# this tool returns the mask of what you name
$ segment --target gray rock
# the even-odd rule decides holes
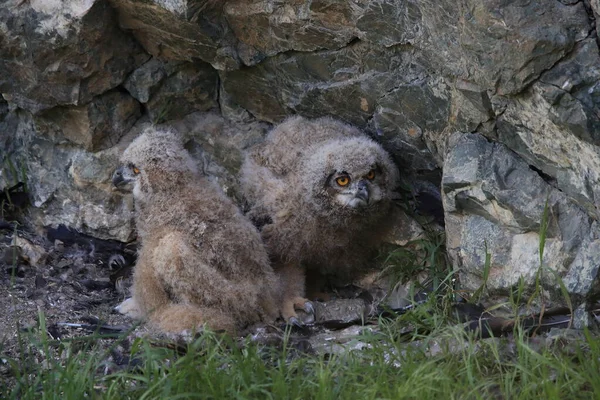
[[[443,80],[435,81],[421,79],[395,87],[378,100],[377,107],[369,124],[369,128],[377,134],[378,138],[386,144],[387,149],[399,156],[402,166],[416,170],[433,170],[439,167],[437,160],[432,155],[438,153],[436,143],[439,135],[443,133],[449,122],[451,99],[450,89]],[[441,164],[441,156],[438,158]]]
[[[568,304],[559,288],[558,279],[562,280],[575,304],[598,292],[596,283],[600,256],[600,228],[575,202],[548,184],[521,159],[502,144],[488,142],[484,137],[474,134],[457,134],[444,166],[442,185],[446,218],[447,247],[452,261],[459,274],[461,284],[465,290],[475,291],[485,284],[488,296],[486,302],[492,304],[504,301],[522,281],[525,292],[522,302],[526,302],[534,292],[540,266],[541,223],[546,201],[550,210],[540,275],[542,290],[534,304],[547,301],[562,305]],[[487,282],[482,281],[487,251],[491,256],[491,266]]]
[[[93,152],[108,148],[116,144],[120,139],[133,125],[141,115],[141,108],[139,103],[133,98],[125,93],[115,90],[96,97],[89,103],[82,106],[56,107],[40,114],[35,118],[39,131],[43,132],[46,136],[53,137],[56,142],[65,139],[80,146],[85,150]]]
[[[424,51],[427,64],[447,74],[458,77],[467,77],[486,89],[491,89],[500,94],[514,94],[519,92],[572,50],[576,42],[588,36],[591,26],[582,1],[569,6],[557,1],[538,1],[516,2],[468,0],[453,1],[443,0],[426,0],[418,2],[422,17],[421,26],[423,33],[414,44]]]
[[[224,70],[238,68],[239,62],[235,49],[236,41],[223,17],[223,2],[217,1],[208,1],[118,0],[110,0],[111,4],[118,10],[120,26],[125,29],[130,30],[146,51],[154,56],[162,59],[186,61],[192,62],[199,59],[212,64],[215,68]]]
[[[332,321],[347,323],[366,320],[369,315],[369,308],[363,299],[336,299],[326,302],[314,302],[315,310],[315,322],[320,323]]]
[[[366,43],[360,42],[338,50],[309,53],[287,53],[272,57],[254,67],[222,73],[223,87],[235,102],[249,111],[258,118],[272,122],[279,122],[287,116],[296,113],[311,117],[334,115],[344,120],[364,127],[376,108],[378,99],[384,96],[395,87],[425,77],[424,68],[413,61],[411,49],[394,48],[389,50],[372,47]]]
[[[106,1],[71,2],[5,1],[0,10],[0,91],[10,103],[35,113],[59,105],[79,105],[87,103],[95,96],[115,87],[121,83],[127,74],[148,57],[133,39],[118,29],[114,13]]]
[[[68,141],[50,137],[39,131],[30,113],[20,110],[9,113],[7,118],[14,128],[5,153],[0,156],[12,159],[24,176],[32,207],[27,210],[28,222],[38,228],[64,224],[85,233],[105,239],[131,240],[133,236],[132,201],[112,190],[111,177],[118,160],[120,150],[116,147],[94,153],[87,152]]]
[[[302,51],[311,51],[323,49],[339,49],[357,37],[356,22],[359,10],[353,2],[317,1],[307,1],[285,2],[270,0],[238,0],[227,2],[224,10],[228,23],[236,36],[252,57],[245,56],[244,52],[239,52],[245,64],[252,65],[266,57],[291,50]]]
[[[414,49],[395,47],[388,49],[375,48],[363,41],[338,50],[310,53],[285,53],[268,59],[255,67],[221,73],[223,92],[228,95],[229,104],[237,104],[261,120],[279,122],[289,115],[298,114],[311,118],[330,115],[365,129],[386,146],[406,171],[431,171],[440,167],[441,155],[432,158],[431,151],[438,152],[437,141],[441,140],[450,122],[451,89],[443,79],[429,80],[425,68],[414,61]]]
[[[504,98],[500,106],[495,106],[500,114],[497,123],[497,138],[504,143],[545,174],[562,190],[574,199],[592,215],[598,218],[599,214],[597,209],[600,204],[600,137],[598,133],[600,129],[600,86],[597,82],[600,78],[598,47],[594,40],[586,40],[578,45],[575,51],[545,74],[522,95],[514,98]]]
[[[589,2],[591,6],[591,7],[596,15],[600,14],[600,0],[590,0]]]
[[[387,47],[402,44],[414,43],[421,35],[422,31],[421,24],[422,12],[419,6],[419,2],[414,0],[400,2],[391,0],[373,0],[360,5],[364,7],[361,14],[357,19],[356,26],[359,31],[359,38],[373,43]]]
[[[201,62],[190,63],[186,62],[163,62],[154,58],[132,73],[125,82],[124,86],[132,96],[146,105],[146,109],[151,119],[156,123],[160,123],[170,120],[178,119],[197,111],[206,111],[217,106],[218,73],[208,64]]]
[[[365,339],[365,335],[375,334],[379,333],[378,329],[371,326],[357,326],[355,325],[339,331],[328,331],[310,336],[309,341],[313,350],[319,354],[331,354],[344,355],[355,350],[359,351],[370,346]]]
[[[43,266],[48,255],[48,253],[42,245],[35,243],[27,238],[15,235],[12,241],[11,246],[18,248],[19,255],[24,261],[31,266],[36,267]]]
[[[156,123],[182,118],[187,115],[197,111],[206,111],[217,107],[218,79],[218,74],[209,64],[198,62],[196,63],[184,63],[167,69],[167,76],[156,91],[150,98],[146,105],[149,116]]]
[[[399,246],[404,246],[408,243],[423,237],[424,233],[423,227],[403,210],[399,207],[396,207],[393,214],[389,217],[393,219],[393,228],[385,239],[385,243],[390,243]]]
[[[142,103],[147,103],[150,99],[152,95],[156,92],[167,75],[167,70],[168,62],[163,62],[156,58],[151,58],[151,59],[131,73],[124,82],[123,86],[131,95],[133,97]]]

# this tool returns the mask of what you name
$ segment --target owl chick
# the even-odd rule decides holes
[[[397,185],[398,171],[387,152],[358,129],[330,118],[311,120],[300,117],[292,117],[275,127],[261,144],[250,150],[241,169],[240,180],[243,192],[250,206],[249,217],[262,227],[261,232],[277,273],[281,275],[284,300],[282,313],[286,320],[296,322],[295,308],[312,309],[305,296],[305,268],[314,268],[323,274],[346,278],[355,274],[371,260],[376,246],[389,229],[389,215],[392,209],[392,194]]]
[[[199,174],[191,157],[184,149],[181,140],[174,131],[150,128],[132,142],[121,157],[122,165],[113,174],[113,184],[119,188],[132,190],[136,212],[136,222],[141,246],[134,274],[133,291],[133,309],[162,331],[174,333],[207,325],[213,329],[234,332],[258,321],[274,321],[279,315],[279,281],[272,269],[259,233],[253,225],[223,193],[218,186]]]

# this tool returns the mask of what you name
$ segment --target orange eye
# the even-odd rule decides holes
[[[140,171],[137,167],[133,167],[133,171],[135,175],[136,173],[136,175],[140,173]]]
[[[346,176],[342,176],[337,178],[336,179],[336,183],[340,186],[346,186],[349,184],[350,180],[350,178]]]
[[[367,179],[372,180],[375,178],[375,174],[376,175],[374,170],[371,170],[366,176]]]

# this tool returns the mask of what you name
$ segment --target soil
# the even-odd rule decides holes
[[[189,334],[177,335],[162,335],[116,312],[114,308],[129,296],[132,269],[135,262],[135,243],[128,245],[114,241],[103,241],[62,227],[46,230],[43,237],[22,229],[13,229],[8,226],[0,230],[0,293],[4,293],[0,298],[0,359],[23,360],[23,341],[28,332],[40,333],[44,327],[48,338],[56,343],[95,335],[97,343],[112,350],[106,364],[111,366],[105,373],[127,367],[131,343],[136,337],[149,336],[158,343],[171,346],[173,342],[181,344],[190,339]],[[333,294],[339,299],[313,303],[320,317],[316,322],[314,316],[299,312],[301,319],[309,325],[294,327],[292,337],[288,340],[302,351],[311,351],[308,339],[320,333],[339,330],[362,323],[374,310],[385,293],[378,289],[371,294],[355,286],[349,286]],[[285,326],[282,322],[276,325],[253,326],[246,333],[255,341],[268,345],[282,345]],[[25,358],[33,357],[35,362],[44,362],[43,355],[30,353]],[[0,374],[11,374],[7,366],[0,363]],[[119,346],[113,346],[116,337],[120,339]]]
[[[132,321],[113,310],[128,294],[131,277],[131,266],[135,253],[134,248],[118,242],[102,241],[61,228],[48,230],[44,238],[22,230],[5,229],[0,231],[0,294],[0,344],[1,356],[10,359],[20,359],[22,350],[18,339],[30,331],[36,331],[44,324],[49,339],[58,341],[79,336],[89,335],[93,332],[108,333],[122,333],[134,328]]]
[[[171,347],[185,344],[192,337],[188,334],[164,336],[152,331],[145,326],[116,312],[114,308],[129,296],[132,269],[135,262],[135,242],[129,245],[114,241],[102,241],[62,227],[45,231],[43,237],[21,229],[15,229],[10,226],[0,227],[0,377],[15,375],[6,359],[22,361],[18,368],[27,368],[28,362],[43,363],[45,355],[26,342],[43,332],[55,343],[90,338],[102,348],[108,349],[103,374],[134,366],[129,357],[133,340],[141,336],[150,337],[154,344]],[[388,293],[381,286],[373,285],[367,290],[351,285],[328,294],[332,299],[325,302],[314,302],[315,316],[300,313],[305,325],[292,328],[292,335],[285,340],[300,353],[327,353],[345,351],[345,346],[339,346],[357,337],[363,329],[377,331],[378,315],[402,312],[400,308],[392,310],[378,306]],[[481,337],[509,335],[516,321],[493,317],[478,306],[463,303],[453,305],[460,316],[456,321],[468,330],[480,330],[483,322],[488,328],[481,332]],[[539,333],[552,329],[570,327],[569,310],[547,310],[543,318],[536,316],[518,320],[524,327]],[[281,324],[254,326],[245,333],[251,340],[269,346],[282,346],[286,326]],[[398,331],[398,335],[410,334],[413,328],[409,326]],[[395,293],[395,289],[387,298],[388,304]]]

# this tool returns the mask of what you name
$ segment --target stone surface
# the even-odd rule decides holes
[[[369,308],[364,300],[360,299],[337,299],[326,302],[314,302],[315,310],[315,322],[320,323],[331,321],[345,323],[349,323],[359,321],[365,321],[369,315]]]
[[[111,4],[118,10],[120,26],[131,32],[144,47],[146,51],[156,57],[171,60],[193,61],[199,59],[209,63],[218,69],[235,69],[240,65],[235,49],[236,41],[225,22],[222,11],[224,2],[211,0],[196,1],[126,0],[110,0]]]
[[[399,246],[404,246],[410,242],[423,237],[425,233],[423,227],[413,218],[408,215],[404,210],[397,206],[391,218],[393,218],[393,228],[385,239],[385,243],[390,243]]]
[[[111,177],[122,149],[116,147],[94,153],[87,152],[68,140],[56,140],[38,131],[33,117],[25,111],[12,111],[6,118],[14,130],[14,136],[1,156],[11,160],[23,170],[32,207],[28,209],[28,221],[38,228],[63,224],[100,238],[108,238],[128,241],[133,238],[133,225],[131,200],[112,190]]]
[[[446,219],[447,247],[454,266],[460,275],[461,287],[474,292],[485,284],[489,302],[495,304],[506,299],[512,290],[516,290],[521,280],[524,285],[524,296],[531,296],[535,291],[536,280],[539,276],[543,289],[539,298],[534,298],[534,304],[540,305],[540,300],[568,305],[559,288],[557,279],[561,279],[575,303],[598,293],[597,276],[600,263],[600,227],[570,198],[544,181],[540,175],[504,145],[487,141],[484,137],[474,134],[456,134],[445,163],[442,187]],[[548,223],[540,275],[541,226],[546,201],[548,209]],[[487,282],[483,281],[486,252],[491,255],[491,265]]]
[[[79,105],[89,102],[93,97],[119,85],[128,73],[148,57],[133,39],[118,29],[113,9],[104,1],[44,1],[36,0],[28,1],[6,0],[0,8],[0,92],[9,102],[34,113],[59,105]]]
[[[352,326],[339,331],[328,331],[313,335],[309,339],[311,347],[317,354],[330,354],[343,355],[354,350],[360,350],[370,345],[365,340],[365,335],[374,334],[378,333],[377,329],[371,326]]]
[[[55,107],[36,116],[36,122],[40,131],[58,141],[65,139],[80,146],[85,150],[94,152],[114,146],[119,140],[133,125],[141,115],[141,108],[139,103],[132,97],[125,93],[115,90],[96,97],[89,103],[83,106]]]
[[[430,153],[437,146],[427,144],[443,133],[450,121],[451,90],[443,79],[429,80],[424,67],[414,61],[414,49],[409,47],[375,48],[363,41],[338,50],[304,53],[283,54],[271,58],[254,67],[222,73],[223,89],[231,101],[248,110],[253,115],[263,120],[278,122],[290,115],[299,114],[309,117],[332,115],[345,121],[366,129],[394,155],[403,168],[412,171],[429,171],[437,169],[439,165]]]
[[[152,121],[159,123],[180,118],[197,111],[204,111],[217,107],[218,74],[209,64],[201,62],[190,63],[186,62],[163,62],[154,58],[132,72],[123,85],[131,95],[144,104]]]
[[[499,106],[501,113],[498,119],[498,139],[510,147],[556,182],[556,186],[575,199],[593,215],[598,219],[600,202],[600,138],[598,134],[600,130],[600,58],[598,54],[598,46],[594,40],[586,40],[578,45],[575,51],[545,74],[520,97],[507,99]]]
[[[512,1],[494,0],[490,1],[472,0],[451,1],[447,0],[425,0],[418,3],[422,15],[421,26],[423,33],[415,45],[423,49],[429,65],[453,76],[469,79],[487,89],[491,89],[501,94],[514,94],[519,92],[572,50],[577,42],[587,37],[591,30],[591,26],[583,2],[568,5],[557,1]]]
[[[381,49],[359,42],[339,50],[284,54],[269,58],[255,67],[222,73],[224,90],[231,96],[233,100],[260,119],[276,123],[295,112],[310,117],[315,117],[333,114],[344,120],[363,127],[376,109],[377,101],[395,87],[425,77],[424,68],[412,62],[413,52],[408,48]]]
[[[323,49],[336,49],[344,46],[357,37],[357,32],[355,28],[358,8],[356,2],[343,2],[327,0],[286,2],[270,0],[238,0],[227,2],[224,10],[228,23],[243,47],[240,54],[245,64],[250,65],[254,64],[261,59],[291,50],[302,51],[311,51]]]
[[[26,261],[30,266],[37,267],[41,266],[45,262],[48,255],[46,251],[43,246],[39,245],[24,237],[18,236],[13,236],[13,239],[11,245],[18,248],[20,255],[24,261]]]

